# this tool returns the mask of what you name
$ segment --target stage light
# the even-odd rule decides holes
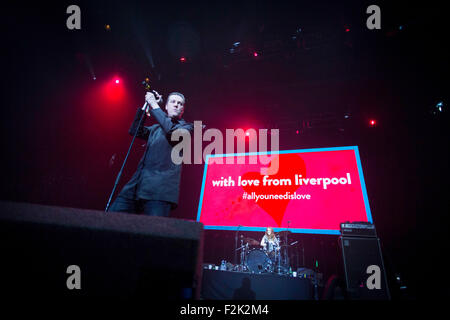
[[[96,77],[94,75],[93,80],[96,80]]]
[[[376,120],[372,119],[369,121],[370,126],[372,126],[372,127],[376,125]]]
[[[248,131],[244,134],[247,136],[251,135],[250,134]]]
[[[259,54],[255,51],[253,54],[254,57],[257,57],[258,55]]]
[[[108,24],[105,25],[105,30],[108,31],[112,30],[111,29],[111,26]]]
[[[345,32],[350,32],[350,30],[351,29],[347,28],[346,27]]]
[[[299,130],[296,130],[296,134],[299,134]]]
[[[115,83],[118,84],[120,83],[120,80],[119,79],[115,79]]]
[[[292,40],[296,40],[297,39],[297,35],[298,35],[302,32],[302,28],[300,27],[299,26],[296,30],[295,34],[292,36],[291,37]]]
[[[180,60],[181,62],[185,62],[186,60],[186,58],[185,57],[181,57]]]
[[[229,49],[229,52],[232,54],[236,52],[240,52],[241,49],[240,46],[241,43],[239,41],[234,43],[233,42],[232,48]]]

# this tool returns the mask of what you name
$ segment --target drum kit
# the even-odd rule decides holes
[[[280,245],[274,249],[276,250],[268,251],[260,246],[260,242],[254,239],[241,236],[241,240],[240,247],[236,248],[235,251],[240,253],[240,264],[236,265],[234,269],[236,271],[255,273],[275,273],[281,275],[285,275],[289,274],[290,268],[289,256],[288,251],[289,247],[297,243],[288,244],[288,235],[292,232],[288,231],[281,231],[276,236]]]

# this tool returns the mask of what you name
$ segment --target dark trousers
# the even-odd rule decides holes
[[[143,212],[145,215],[156,216],[168,217],[171,209],[171,204],[170,202],[155,200],[149,200],[141,199],[137,200],[124,198],[125,197],[118,196],[112,204],[108,211],[113,212],[118,212],[139,213]]]

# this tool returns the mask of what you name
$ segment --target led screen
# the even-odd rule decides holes
[[[204,170],[197,220],[203,223],[206,229],[264,231],[266,227],[272,227],[277,231],[288,229],[293,232],[302,233],[339,234],[340,223],[347,221],[372,221],[359,155],[357,146],[346,147],[279,151],[277,152],[212,155],[207,157]],[[270,156],[270,161],[261,159],[263,155]],[[278,168],[277,173],[273,174],[274,168]]]

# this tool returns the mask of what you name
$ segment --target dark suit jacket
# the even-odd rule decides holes
[[[129,182],[124,186],[119,195],[129,199],[141,199],[166,201],[172,203],[172,209],[176,208],[178,204],[180,179],[181,177],[181,164],[173,164],[171,157],[172,148],[178,141],[172,142],[170,138],[173,131],[177,129],[185,129],[192,133],[194,124],[189,123],[182,119],[178,120],[169,118],[167,114],[160,109],[154,109],[150,108],[150,114],[158,123],[148,127],[144,127],[145,118],[138,128],[140,118],[144,111],[138,108],[135,118],[129,131],[130,135],[134,135],[136,130],[138,130],[137,137],[147,140],[145,152],[138,165],[137,170]]]

